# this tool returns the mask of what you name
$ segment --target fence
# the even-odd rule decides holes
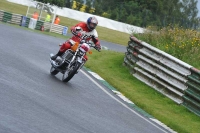
[[[175,102],[184,106],[190,110],[200,116],[200,103],[199,105],[200,99],[200,71],[187,64],[168,54],[146,43],[141,41],[134,37],[132,37],[128,43],[127,52],[125,53],[124,64],[129,67],[133,76],[142,81],[146,84],[150,86],[159,92],[173,100]]]
[[[20,25],[28,28],[29,27],[30,19],[29,17],[26,17],[19,14],[14,14],[6,12],[2,10],[0,10],[0,21],[4,22],[9,23]],[[55,33],[66,35],[67,33],[68,28],[65,26],[54,24],[52,24],[48,22],[40,21],[38,20],[35,27],[36,30],[41,30],[43,26],[44,29],[42,30],[49,31]]]

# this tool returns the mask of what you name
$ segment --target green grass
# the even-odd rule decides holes
[[[86,62],[86,66],[97,73],[113,86],[137,105],[144,110],[164,123],[171,128],[181,133],[196,133],[200,132],[200,117],[199,117],[192,113],[182,106],[178,105],[168,98],[166,97],[154,90],[135,78],[130,74],[128,69],[122,65],[124,55],[125,54],[111,51],[105,51],[99,52],[93,51],[93,55],[89,55],[89,59],[87,63]]]
[[[99,39],[123,45],[127,45],[127,43],[129,40],[129,34],[113,30],[99,26],[97,27],[97,31],[99,35]],[[21,5],[8,2],[5,0],[0,0],[0,10],[2,10],[13,13],[19,14],[26,15],[27,9],[29,7]],[[61,21],[60,24],[63,25],[70,27],[78,23],[80,21],[75,20],[65,17],[60,16]]]

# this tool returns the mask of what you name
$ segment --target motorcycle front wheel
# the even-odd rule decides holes
[[[70,79],[71,81],[71,79],[77,72],[77,71],[81,65],[81,63],[77,62],[76,64],[71,66],[70,71],[66,71],[63,75],[62,80],[64,82],[68,82]]]
[[[50,73],[51,75],[55,75],[58,74],[59,71],[57,70],[52,66],[51,65]]]

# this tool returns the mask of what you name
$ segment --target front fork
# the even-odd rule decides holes
[[[81,64],[78,70],[77,69],[77,73],[78,73],[85,63],[86,61],[83,57],[82,55],[81,57],[77,57],[77,62],[79,62]],[[77,50],[72,58],[70,63],[68,64],[67,69],[68,70],[69,70],[72,64],[73,62],[74,64],[74,61],[78,52],[78,48]]]
[[[83,57],[82,55],[82,57],[78,57],[77,62],[79,62],[81,64],[78,70],[77,69],[77,73],[78,73],[85,63],[86,61]]]
[[[67,70],[69,70],[72,64],[73,63],[74,63],[75,58],[77,54],[77,51],[76,51],[70,62],[67,67]]]

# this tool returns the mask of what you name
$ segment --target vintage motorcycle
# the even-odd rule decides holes
[[[99,48],[94,45],[93,43],[83,40],[79,43],[77,42],[71,47],[72,48],[67,50],[61,55],[63,56],[58,56],[56,60],[54,61],[50,58],[51,66],[52,64],[50,71],[51,75],[55,75],[59,73],[59,72],[63,74],[62,81],[64,82],[68,82],[74,75],[78,73],[81,68],[82,68],[86,61],[86,60],[84,57],[84,56],[87,52],[90,54],[92,54],[91,48],[93,48],[100,52]],[[55,54],[50,54],[50,57],[51,57]]]

